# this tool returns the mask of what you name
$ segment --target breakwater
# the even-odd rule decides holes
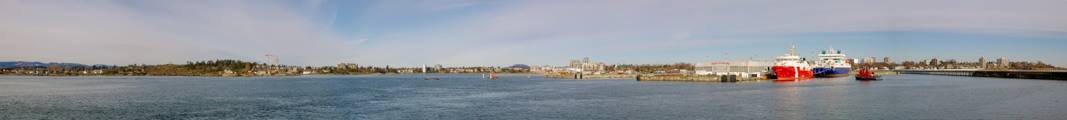
[[[1013,78],[1028,79],[1044,79],[1063,80],[1067,80],[1067,71],[1061,70],[899,70],[897,71],[903,74],[915,74],[938,75],[960,76],[983,77]]]

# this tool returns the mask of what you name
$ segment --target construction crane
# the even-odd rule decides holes
[[[276,63],[277,65],[279,60],[278,57],[276,55],[270,54],[269,52],[265,55],[268,59],[268,63],[272,56],[273,57],[275,58],[273,59]]]
[[[20,71],[18,72],[24,72],[24,70],[23,65],[27,63],[33,63],[31,62],[20,61],[16,62],[19,64]]]
[[[278,65],[275,67],[279,67],[279,68],[281,67],[279,63],[279,59],[278,56],[271,54],[269,52],[265,55],[268,59],[267,63],[268,62],[269,63],[270,58],[273,57],[274,57],[275,65]],[[267,71],[275,71],[273,70],[267,69],[269,70]]]

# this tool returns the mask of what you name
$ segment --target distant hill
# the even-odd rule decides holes
[[[508,68],[519,68],[527,69],[531,68],[527,65],[523,64],[515,64],[515,65],[507,67]]]
[[[61,63],[51,62],[47,63],[39,62],[29,62],[31,63],[26,63],[21,66],[49,66],[53,65],[66,66],[90,66],[88,65],[76,63]],[[19,63],[16,61],[9,61],[7,62],[0,62],[0,67],[7,67],[11,68],[15,67],[19,67]]]

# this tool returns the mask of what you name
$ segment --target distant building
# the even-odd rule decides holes
[[[884,57],[884,62],[887,63],[891,63],[890,58],[888,57]]]
[[[354,69],[358,68],[358,65],[353,63],[340,63],[339,65],[338,63],[338,68],[341,69]]]
[[[535,66],[530,66],[530,67],[529,71],[535,73],[541,73],[545,71],[541,69],[541,66],[539,66],[533,65]]]
[[[1007,68],[1010,67],[1010,63],[1009,59],[1003,57],[998,59],[997,58],[997,62],[1000,66],[1001,67]]]
[[[940,60],[938,58],[934,58],[930,60],[930,64],[935,66],[940,65]]]
[[[741,77],[763,77],[762,73],[768,72],[774,64],[773,62],[751,61],[730,61],[728,62],[697,62],[694,66],[695,74],[702,75],[741,75]]]
[[[440,71],[440,70],[444,69],[442,65],[440,64],[436,64],[433,69],[436,71]]]
[[[427,68],[426,64],[423,64],[421,68],[421,69],[423,73],[427,73]]]
[[[920,61],[920,64],[925,65],[930,65],[930,60],[924,60]]]
[[[980,59],[979,57],[979,63],[981,68],[986,68],[987,66],[987,64],[984,56],[983,55]]]
[[[590,61],[589,57],[585,57],[582,59],[582,63],[590,63]]]
[[[862,62],[866,64],[867,63],[873,63],[877,62],[874,60],[877,58],[873,57],[869,57],[871,58],[864,58]]]
[[[605,72],[605,64],[601,62],[597,62],[593,63],[582,63],[580,71],[581,72],[585,74],[593,74],[601,72]]]
[[[577,59],[574,59],[570,61],[570,63],[569,67],[574,68],[581,67],[581,61]]]

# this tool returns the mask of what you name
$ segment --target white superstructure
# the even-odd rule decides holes
[[[825,68],[851,68],[851,65],[846,62],[845,54],[841,54],[841,52],[842,51],[833,49],[832,46],[827,50],[822,51],[822,54],[818,54],[819,60],[816,64],[816,67]]]

